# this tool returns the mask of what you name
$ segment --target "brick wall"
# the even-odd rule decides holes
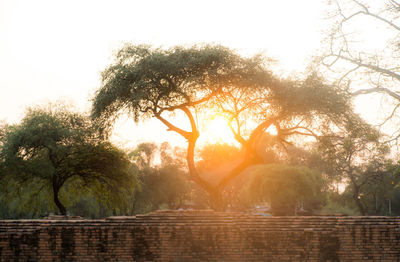
[[[379,261],[400,261],[400,218],[394,217],[270,217],[254,216],[238,213],[226,213],[207,211],[162,211],[133,217],[113,217],[102,220],[68,220],[58,219],[28,220],[0,220],[0,261],[358,261],[362,260]]]

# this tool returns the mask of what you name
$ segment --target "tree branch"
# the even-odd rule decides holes
[[[160,111],[157,113],[160,114],[164,111],[173,111],[179,109],[183,110],[182,108],[193,106],[203,103],[209,100],[216,95],[216,92],[212,92],[212,93],[196,101],[192,102],[189,102],[191,101],[179,105],[167,107],[166,108],[160,107],[159,106]]]
[[[395,113],[400,106],[400,103],[398,103],[393,109],[390,115],[386,118],[385,119],[382,123],[381,123],[376,126],[380,127],[387,123],[387,121],[389,121],[395,114]]]
[[[398,74],[388,69],[382,68],[378,66],[370,65],[372,64],[367,64],[357,60],[341,55],[333,55],[333,54],[330,56],[334,56],[349,62],[357,65],[361,67],[367,68],[383,74],[387,75],[396,79],[400,81],[400,74]]]
[[[360,14],[372,17],[385,23],[391,27],[392,27],[398,31],[400,31],[400,27],[395,24],[391,21],[382,17],[382,16],[370,12],[368,8],[363,4],[358,1],[354,0],[352,1],[355,3],[363,9],[363,11],[359,11],[347,17],[344,16],[338,4],[338,8],[340,12],[344,19],[341,22],[341,24]]]
[[[187,107],[183,107],[181,108],[180,108],[187,116],[189,119],[191,127],[191,135],[196,137],[197,139],[199,136],[199,132],[197,128],[195,120],[192,114],[188,108]]]
[[[170,129],[167,130],[172,131],[174,131],[182,136],[187,139],[189,139],[191,135],[191,132],[186,131],[175,126],[161,116],[160,113],[155,114],[155,116],[158,119],[165,125]]]
[[[385,93],[396,99],[400,101],[400,95],[386,88],[380,87],[374,87],[376,88],[361,89],[356,91],[352,93],[352,96],[356,96],[365,94],[376,93]]]
[[[276,121],[276,117],[271,117],[263,122],[253,130],[247,143],[245,156],[242,162],[235,167],[232,171],[219,182],[217,186],[217,190],[221,190],[231,181],[239,175],[248,167],[252,164],[254,164],[254,160],[259,156],[254,148],[254,145],[264,130],[270,126]]]
[[[215,193],[215,187],[214,187],[200,176],[195,166],[194,157],[194,151],[197,140],[199,136],[199,133],[197,128],[196,123],[192,114],[188,108],[182,105],[175,108],[182,110],[186,114],[189,119],[191,126],[191,132],[186,131],[179,128],[175,126],[166,120],[162,116],[161,118],[160,112],[154,115],[163,123],[171,130],[176,132],[186,138],[188,142],[187,155],[186,159],[187,159],[188,166],[189,172],[191,179],[199,185],[209,193],[211,194]]]
[[[233,127],[231,121],[232,123],[233,119],[230,120],[228,124],[230,129],[234,136],[235,140],[236,140],[241,144],[244,146],[246,146],[248,143],[248,141],[247,141],[241,136],[240,131],[240,127],[237,119],[236,117],[238,127],[238,131],[236,132]]]

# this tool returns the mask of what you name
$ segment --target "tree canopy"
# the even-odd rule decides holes
[[[103,123],[103,130],[107,130],[122,111],[130,113],[137,122],[154,116],[171,130],[183,136],[188,141],[187,160],[191,178],[218,200],[220,193],[227,184],[249,166],[260,161],[259,151],[264,151],[259,142],[273,125],[277,131],[277,137],[284,143],[289,143],[288,138],[299,135],[316,136],[330,125],[341,125],[352,111],[348,96],[338,88],[324,84],[323,80],[313,73],[304,80],[287,80],[276,77],[267,66],[267,60],[261,56],[246,58],[227,48],[220,46],[196,46],[188,48],[178,47],[167,49],[155,49],[148,46],[136,46],[128,44],[116,54],[115,62],[102,72],[102,85],[95,95],[91,116]],[[194,151],[199,131],[194,115],[197,110],[203,110],[207,114],[219,112],[229,119],[232,132],[245,150],[244,156],[216,186],[202,178],[195,166]],[[182,129],[166,118],[166,113],[174,113],[179,110],[183,111],[190,123],[190,131]],[[249,130],[244,130],[245,123],[255,122],[255,127]]]
[[[380,142],[380,133],[375,129],[360,120],[356,121],[349,121],[343,130],[338,130],[319,139],[318,144],[320,154],[327,163],[330,169],[324,171],[329,175],[349,184],[349,188],[351,188],[353,201],[355,202],[360,213],[365,216],[366,211],[361,199],[363,188],[369,183],[374,183],[382,179],[382,168],[387,160],[386,157],[389,152],[389,146]]]
[[[51,106],[47,108],[30,108],[20,124],[12,125],[7,128],[3,137],[0,155],[3,169],[1,180],[15,181],[20,188],[24,185],[31,183],[42,183],[42,187],[31,187],[32,191],[40,191],[48,188],[52,193],[54,203],[61,214],[65,215],[67,211],[60,195],[63,187],[71,184],[70,188],[89,190],[101,199],[108,201],[121,202],[124,196],[124,192],[133,190],[135,186],[135,180],[129,160],[125,153],[108,142],[102,141],[93,127],[89,118],[61,107]]]

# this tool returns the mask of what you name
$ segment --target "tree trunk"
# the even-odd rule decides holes
[[[349,175],[349,176],[351,183],[352,183],[354,192],[353,193],[353,199],[355,202],[362,216],[366,215],[365,209],[359,197],[360,186],[358,185],[357,185],[355,177],[353,176],[351,172],[352,172],[350,168]]]
[[[222,194],[223,193],[218,190],[213,191],[215,192],[209,193],[210,201],[210,205],[213,210],[218,211],[226,211],[226,206],[223,200]]]
[[[64,205],[63,205],[59,199],[58,195],[60,190],[61,186],[58,185],[54,179],[53,182],[53,196],[54,202],[58,208],[60,212],[60,214],[65,216],[66,214],[66,209]]]
[[[184,107],[179,107],[188,117],[191,127],[191,132],[183,130],[175,126],[163,118],[160,114],[161,112],[155,114],[156,118],[166,125],[169,129],[176,132],[186,138],[188,142],[187,153],[186,158],[191,179],[203,189],[207,192],[210,198],[210,202],[211,208],[220,211],[224,211],[226,208],[226,204],[223,200],[222,193],[226,185],[236,177],[251,164],[256,164],[255,160],[260,158],[252,146],[256,143],[256,141],[263,131],[269,127],[275,120],[274,118],[270,118],[259,125],[252,133],[248,141],[244,140],[240,141],[246,148],[247,154],[244,160],[230,172],[230,174],[223,178],[218,185],[213,185],[202,178],[196,169],[194,158],[194,150],[199,134],[195,120],[191,112],[187,107],[183,106]]]
[[[361,214],[362,215],[364,215],[362,216],[366,215],[364,207],[361,202],[360,197],[359,199],[358,189],[357,192],[356,191],[353,195],[354,202],[355,201],[358,208]]]
[[[196,130],[196,132],[192,132],[190,137],[188,137],[187,159],[189,174],[192,180],[208,193],[211,208],[217,211],[225,211],[225,208],[222,203],[222,189],[218,188],[218,186],[214,186],[207,181],[202,178],[197,171],[194,160],[194,151],[197,139],[199,135]]]

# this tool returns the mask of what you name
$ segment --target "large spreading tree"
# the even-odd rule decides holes
[[[290,138],[301,136],[319,136],[324,129],[341,124],[351,112],[348,96],[337,87],[325,85],[319,77],[312,74],[304,80],[286,80],[278,78],[267,68],[268,62],[261,56],[246,58],[227,48],[220,46],[196,46],[188,48],[176,47],[165,50],[152,48],[148,46],[136,46],[128,44],[116,54],[115,62],[102,72],[102,87],[97,91],[93,102],[92,117],[100,122],[104,131],[110,130],[114,120],[123,112],[129,112],[136,122],[153,117],[159,120],[170,130],[179,134],[188,141],[187,160],[190,177],[212,196],[214,208],[224,208],[221,198],[221,193],[226,185],[251,165],[262,161],[261,153],[265,150],[261,142],[266,133],[270,132],[271,128],[275,129],[277,139],[284,144],[296,142]],[[197,111],[213,114],[217,112],[229,119],[231,129],[236,139],[242,146],[244,153],[240,161],[235,163],[229,174],[215,183],[206,180],[198,172],[195,161],[195,149],[197,140],[200,134],[195,115]],[[190,130],[185,130],[172,121],[167,113],[183,112],[190,124]]]
[[[0,179],[16,184],[16,188],[30,188],[29,194],[38,194],[38,191],[49,189],[53,197],[53,201],[62,215],[66,215],[67,211],[62,199],[69,198],[63,194],[70,192],[74,194],[80,189],[91,192],[102,200],[120,203],[126,193],[134,189],[135,185],[135,177],[129,159],[125,153],[108,142],[103,141],[92,124],[89,118],[77,113],[72,112],[60,106],[47,108],[30,108],[20,124],[7,126],[3,129],[0,146],[0,166],[2,170]],[[68,185],[68,190],[62,190]]]

